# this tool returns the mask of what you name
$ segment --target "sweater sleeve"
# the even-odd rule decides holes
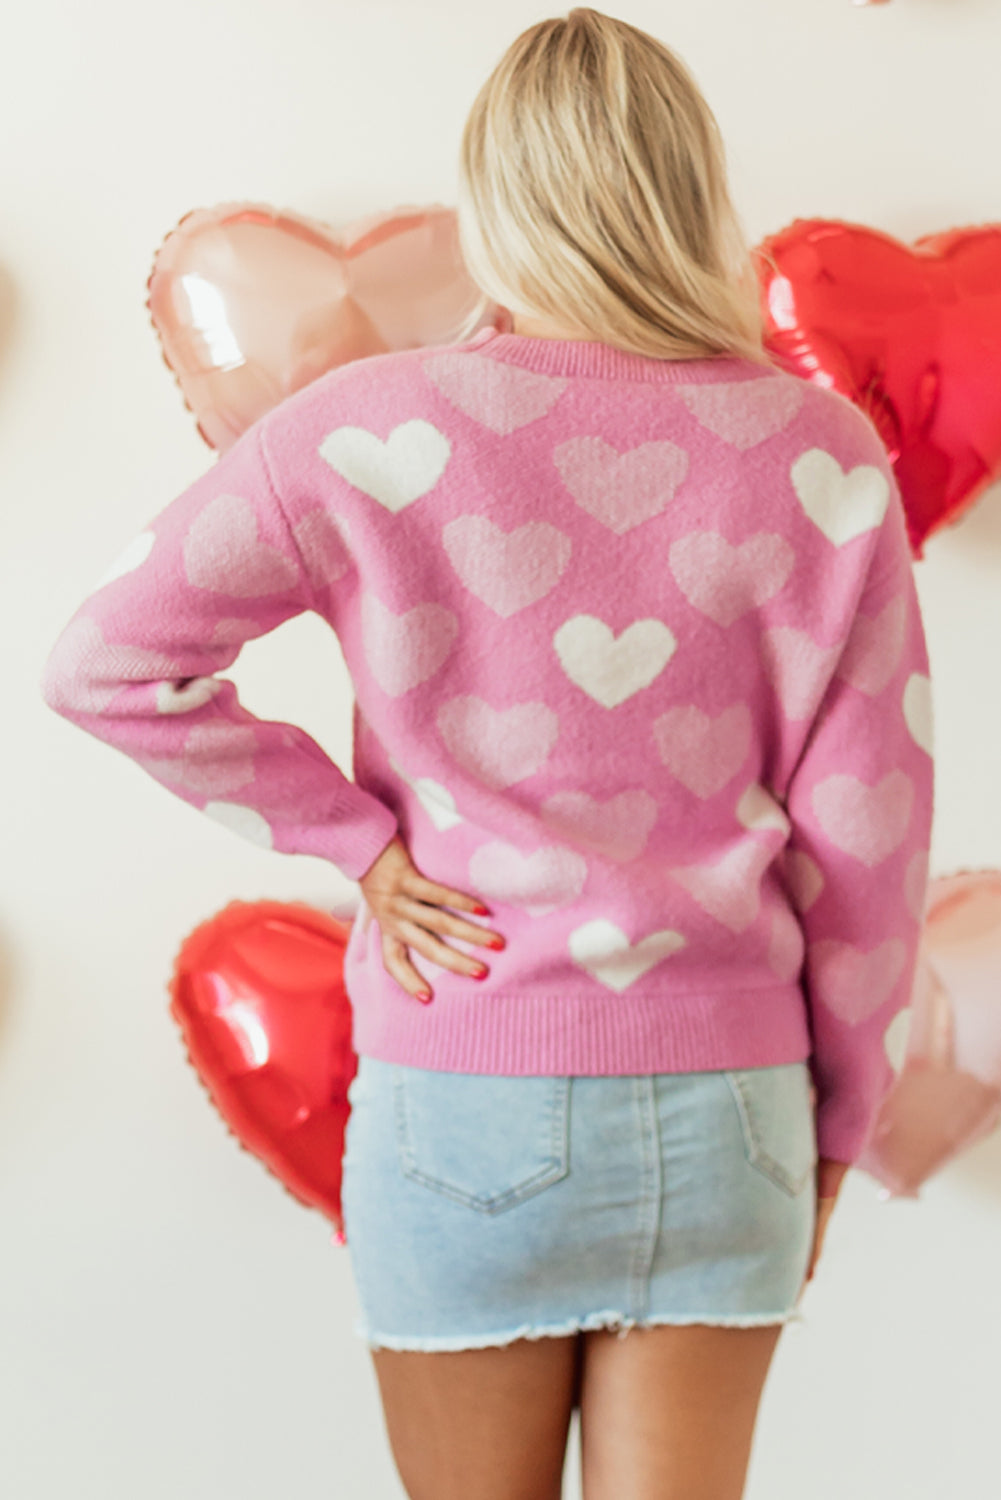
[[[902,503],[893,474],[881,446],[876,461],[890,485],[890,498],[872,550],[859,603],[788,788],[785,802],[792,827],[785,858],[788,881],[806,942],[802,980],[809,1012],[819,1157],[852,1165],[861,1155],[894,1074],[884,1041],[893,1017],[910,1004],[923,919],[933,807],[932,705],[928,658]]]
[[[235,661],[244,642],[267,633],[289,618],[315,607],[310,575],[273,485],[259,423],[254,424],[203,475],[145,526],[71,617],[47,658],[40,686],[46,704],[69,721],[128,756],[176,796],[252,842],[279,852],[308,854],[330,860],[351,880],[363,875],[397,832],[397,818],[384,803],[346,778],[314,739],[297,726],[259,719],[241,704],[234,683],[217,675]]]

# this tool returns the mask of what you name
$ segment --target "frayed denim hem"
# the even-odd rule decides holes
[[[354,1327],[354,1333],[373,1349],[411,1350],[429,1352],[505,1346],[519,1339],[538,1339],[544,1337],[569,1336],[581,1331],[617,1328],[620,1340],[634,1327],[649,1327],[666,1324],[673,1325],[703,1324],[712,1326],[747,1327],[804,1322],[803,1316],[797,1307],[783,1312],[721,1316],[710,1314],[672,1315],[654,1315],[644,1319],[633,1319],[613,1310],[596,1313],[582,1319],[570,1319],[561,1324],[543,1325],[525,1325],[509,1333],[468,1336],[441,1336],[418,1338],[373,1334],[358,1322]]]

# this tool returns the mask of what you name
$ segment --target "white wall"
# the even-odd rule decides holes
[[[354,1296],[347,1251],[331,1246],[326,1220],[298,1205],[226,1131],[184,1058],[164,988],[182,936],[234,897],[341,901],[357,888],[324,862],[258,851],[170,796],[130,762],[51,713],[37,691],[42,662],[61,627],[129,537],[212,462],[162,361],[143,301],[153,253],[191,207],[250,197],[338,223],[400,203],[451,201],[460,124],[483,77],[518,31],[553,11],[517,0],[494,8],[397,0],[181,0],[156,8],[109,0],[39,0],[10,12],[0,50],[0,438],[6,709],[0,912],[0,1490],[12,1500],[273,1500],[385,1500],[399,1495],[367,1352],[351,1333]],[[747,1500],[984,1500],[997,1493],[996,1343],[1001,1332],[1001,1138],[996,1133],[909,1201],[882,1201],[872,1178],[850,1173],[804,1308],[809,1322],[784,1334],[762,1404]],[[675,45],[696,70],[729,138],[736,195],[755,239],[801,216],[855,218],[904,237],[1000,218],[1001,7],[986,0],[902,0],[863,10],[844,0],[647,0],[616,11]],[[933,539],[917,571],[935,677],[939,779],[932,873],[1001,864],[1001,807],[995,786],[1001,730],[1001,489],[995,487],[957,527]],[[350,770],[350,685],[334,637],[310,615],[247,647],[233,675],[254,711],[299,722]],[[573,1446],[566,1494],[578,1496]]]

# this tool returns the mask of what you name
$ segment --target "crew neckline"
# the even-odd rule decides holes
[[[546,374],[675,383],[701,383],[730,380],[740,373],[746,378],[767,377],[772,371],[751,360],[736,356],[722,355],[689,360],[674,360],[627,351],[601,341],[549,338],[504,332],[493,326],[486,326],[461,347],[487,353],[492,358]]]

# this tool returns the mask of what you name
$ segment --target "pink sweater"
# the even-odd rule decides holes
[[[51,708],[130,757],[179,798],[260,846],[323,857],[357,880],[398,832],[423,875],[484,899],[508,946],[499,953],[448,940],[490,964],[485,982],[462,977],[409,950],[435,995],[422,1005],[384,971],[378,926],[362,903],[344,965],[358,1054],[429,1068],[491,1073],[604,1074],[746,1068],[811,1059],[821,1156],[856,1161],[893,1072],[883,1044],[888,1025],[910,998],[927,880],[933,785],[929,668],[901,502],[885,452],[870,423],[844,398],[787,374],[735,359],[668,362],[593,343],[484,331],[462,344],[374,356],[335,369],[280,403],[144,528],[69,621],[48,659],[41,688]],[[353,782],[300,727],[254,717],[225,676],[244,643],[311,609],[335,629],[355,688]]]

